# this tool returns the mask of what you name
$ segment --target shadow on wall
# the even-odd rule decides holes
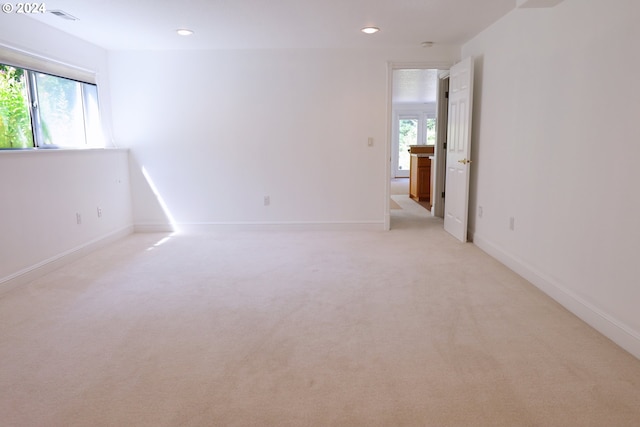
[[[176,231],[176,224],[166,204],[157,189],[149,172],[135,158],[130,152],[129,161],[132,203],[135,230],[141,232],[171,232]]]

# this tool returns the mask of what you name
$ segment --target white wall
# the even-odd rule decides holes
[[[474,158],[471,191],[470,226],[475,243],[514,268],[607,335],[640,358],[640,226],[636,217],[640,207],[640,169],[637,165],[640,153],[636,126],[640,111],[640,89],[637,73],[640,68],[640,27],[637,22],[640,12],[640,3],[635,0],[567,0],[552,9],[517,9],[462,47],[462,56],[476,56],[476,95],[472,152]],[[509,217],[515,217],[515,231],[509,231]],[[484,209],[482,219],[477,214],[480,206]]]
[[[406,112],[404,111],[422,113],[426,114],[430,117],[435,117],[437,110],[437,106],[435,102],[431,103],[393,103],[393,111]]]
[[[113,150],[13,150],[0,152],[0,237],[0,290],[3,283],[87,247],[93,246],[99,241],[131,232],[132,221],[128,171],[128,154],[126,150]],[[76,213],[81,213],[81,224],[77,224]],[[98,218],[97,207],[102,208],[102,216]]]
[[[124,150],[34,150],[14,151],[0,151],[0,252],[0,290],[5,290],[18,282],[57,265],[105,241],[130,232],[132,228],[132,212],[128,168],[128,152]],[[104,50],[46,26],[33,19],[15,14],[0,14],[0,43],[69,64],[97,71],[101,106],[105,123],[109,127],[108,103],[107,54]],[[82,224],[76,224],[76,212],[82,215]],[[98,218],[97,207],[102,207],[102,217]]]
[[[387,110],[388,62],[453,62],[459,56],[459,47],[429,49],[391,50],[320,50],[162,51],[111,52],[109,57],[114,111],[114,131],[118,145],[131,149],[135,223],[140,227],[161,227],[169,220],[139,171],[144,167],[179,228],[192,225],[231,224],[313,224],[382,228],[384,221],[387,156],[387,125],[390,114]],[[367,147],[367,137],[374,137],[374,147]],[[271,206],[263,206],[264,196],[270,196]]]

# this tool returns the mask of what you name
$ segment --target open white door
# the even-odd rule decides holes
[[[447,147],[445,191],[445,213],[444,224],[445,230],[462,242],[467,242],[467,230],[468,216],[470,152],[473,93],[473,58],[469,57],[454,65],[450,71],[449,102]]]

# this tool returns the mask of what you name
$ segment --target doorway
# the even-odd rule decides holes
[[[444,70],[448,70],[449,64],[389,64],[389,102],[388,106],[389,118],[389,157],[387,197],[388,205],[386,220],[386,229],[393,228],[392,219],[410,210],[413,216],[425,221],[432,219],[434,214],[443,215],[439,211],[444,201],[434,196],[442,193],[443,184],[439,166],[445,153],[439,149],[443,142],[442,137],[446,138],[446,118],[442,119],[443,109],[446,117],[447,101],[442,98],[442,82]],[[429,165],[433,168],[432,177],[428,185],[430,197],[428,202],[421,198],[409,198],[409,188],[411,156],[408,151],[409,146],[424,146],[432,146]]]

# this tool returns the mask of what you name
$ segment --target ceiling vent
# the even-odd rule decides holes
[[[49,10],[50,13],[59,17],[66,20],[75,21],[79,20],[79,19],[68,13],[61,10]]]

